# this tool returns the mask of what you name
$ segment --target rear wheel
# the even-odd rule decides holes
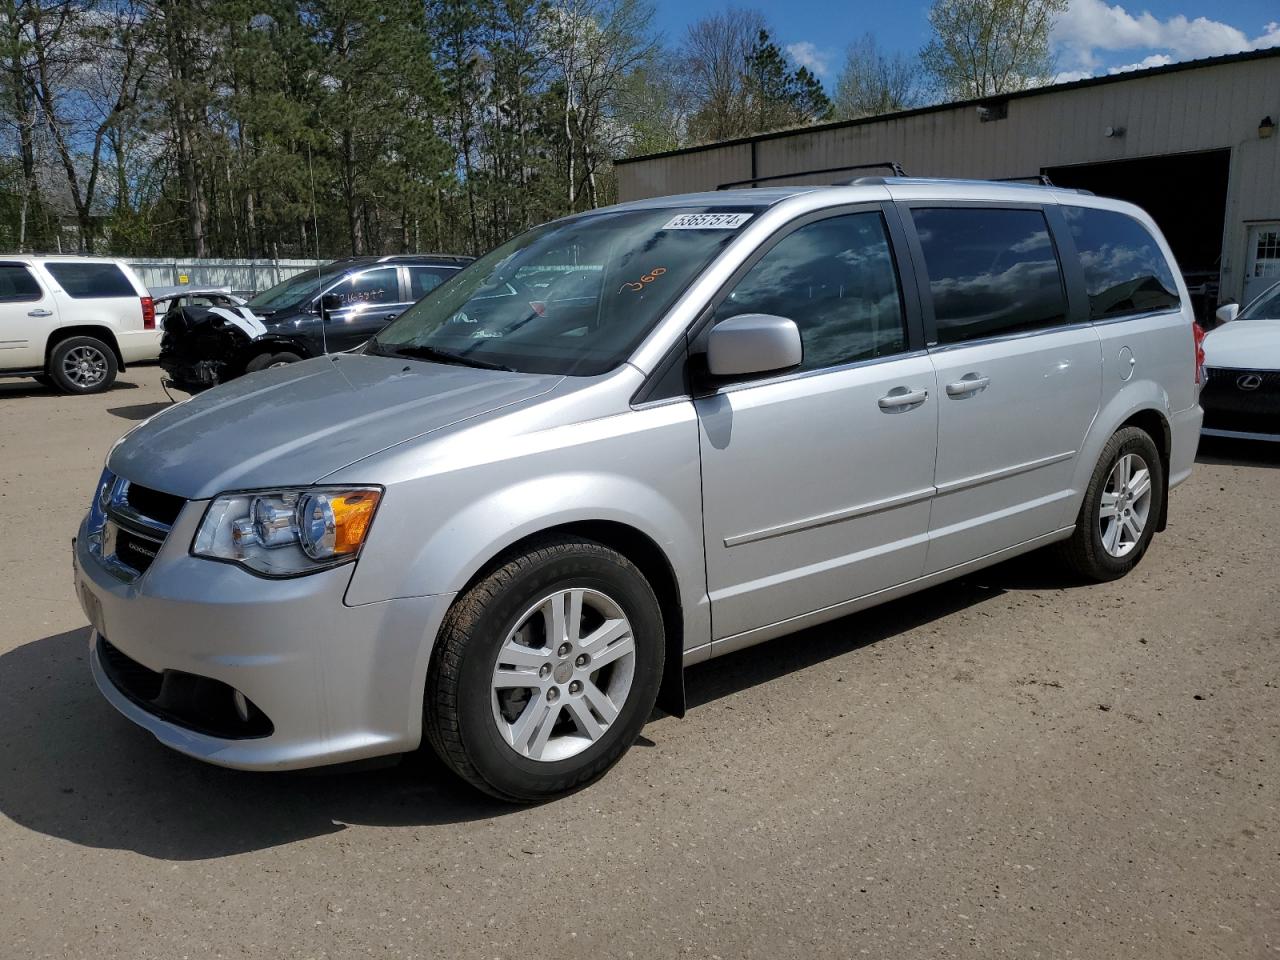
[[[652,589],[639,570],[618,552],[595,542],[555,538],[507,560],[459,599],[442,629],[426,685],[425,724],[428,740],[446,763],[463,778],[488,794],[512,801],[537,801],[563,794],[599,778],[631,746],[653,707],[661,678],[665,644],[660,610]]]
[[[1073,536],[1062,545],[1062,555],[1070,567],[1082,577],[1097,581],[1113,580],[1125,575],[1138,563],[1153,538],[1166,493],[1163,465],[1154,442],[1146,432],[1136,427],[1126,427],[1117,432],[1106,444],[1086,492]]]
[[[72,337],[55,345],[50,355],[47,374],[57,388],[65,392],[75,394],[89,394],[101,392],[109,388],[116,378],[118,367],[114,352],[109,346],[100,340],[90,337]]]
[[[283,351],[275,353],[261,353],[254,357],[246,364],[245,371],[250,373],[275,367],[281,367],[301,361],[302,357],[295,353],[287,351]]]

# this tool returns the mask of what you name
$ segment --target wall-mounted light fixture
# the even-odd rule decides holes
[[[1006,119],[1008,115],[1008,99],[998,99],[985,101],[976,108],[979,119],[983,123]]]
[[[1105,138],[1120,138],[1124,136],[1126,131],[1126,128],[1122,126],[1109,126],[1104,129],[1103,133]]]
[[[1258,129],[1259,138],[1263,139],[1270,138],[1274,133],[1277,125],[1273,122],[1272,118],[1269,114],[1261,120]]]

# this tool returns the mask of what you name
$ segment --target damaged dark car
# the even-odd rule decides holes
[[[446,255],[406,255],[402,256],[345,258],[294,276],[244,302],[236,298],[190,298],[165,314],[159,363],[167,374],[166,384],[188,393],[197,393],[247,373],[361,346],[412,304],[472,262],[470,257]]]

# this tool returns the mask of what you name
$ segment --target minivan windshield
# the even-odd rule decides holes
[[[341,273],[342,269],[327,267],[320,270],[310,269],[289,278],[256,295],[248,301],[247,305],[250,309],[262,312],[272,312],[296,305],[315,297],[320,291],[322,284]]]
[[[694,278],[732,240],[759,208],[694,207],[690,208],[635,209],[601,213],[539,226],[498,247],[428,294],[375,337],[366,348],[369,353],[526,372],[587,376],[608,372],[625,360]]]

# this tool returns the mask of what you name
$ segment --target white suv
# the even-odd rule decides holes
[[[126,363],[157,359],[160,339],[152,298],[129,266],[119,260],[70,256],[11,256],[0,258],[0,376],[29,376],[69,393],[87,394],[107,390]]]

